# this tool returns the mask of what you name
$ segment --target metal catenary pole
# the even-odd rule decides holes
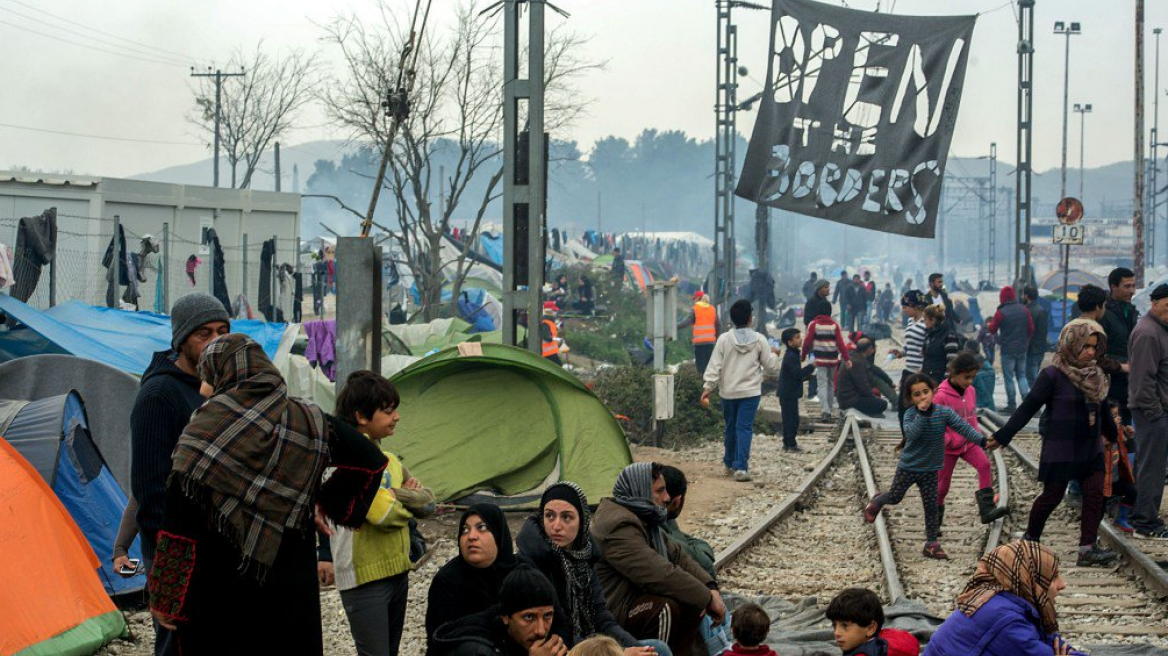
[[[1158,125],[1159,113],[1160,81],[1159,83],[1160,55],[1159,51],[1161,28],[1153,28],[1155,39],[1154,83],[1153,90],[1153,110],[1151,138],[1150,197],[1149,210],[1150,216],[1148,257],[1150,265],[1155,266],[1156,262],[1156,253],[1158,249],[1157,234],[1162,226],[1158,225],[1158,199],[1160,194],[1159,183],[1159,165],[1158,154],[1160,134]]]
[[[108,288],[113,290],[107,293],[107,301],[108,307],[116,308],[119,307],[118,299],[119,293],[119,286],[121,274],[121,256],[119,235],[120,231],[120,215],[114,215],[114,220],[113,235],[111,251],[112,255],[111,262],[111,270],[112,280]]]
[[[1066,197],[1067,152],[1068,148],[1069,100],[1069,67],[1070,37],[1081,33],[1079,23],[1075,22],[1065,23],[1061,21],[1055,23],[1054,34],[1063,35],[1065,39],[1064,77],[1063,109],[1060,180],[1060,200]],[[1069,279],[1069,245],[1064,243],[1062,251],[1063,291],[1062,322],[1066,325],[1068,305],[1066,296]]]
[[[169,283],[170,279],[170,226],[169,222],[163,222],[162,259],[162,263],[160,267],[160,274],[162,277],[162,297],[160,305],[164,312],[169,312],[170,307],[169,303],[170,291]]]
[[[1033,65],[1034,57],[1034,14],[1035,0],[1019,0],[1018,43],[1017,131],[1015,198],[1015,234],[1016,248],[1014,281],[1021,281],[1025,272],[1030,272],[1031,199],[1032,157]]]
[[[241,270],[242,268],[241,293],[247,298],[251,298],[248,292],[248,234],[244,233],[242,236],[242,255]]]

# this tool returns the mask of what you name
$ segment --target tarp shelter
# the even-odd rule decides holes
[[[1062,298],[1073,301],[1077,300],[1079,289],[1088,284],[1094,285],[1107,292],[1109,288],[1106,281],[1088,272],[1076,269],[1068,271],[1068,281],[1066,287],[1063,286],[1063,274],[1061,270],[1056,270],[1045,277],[1039,286]],[[1022,290],[1016,290],[1020,296]]]
[[[145,587],[145,573],[125,579],[114,572],[112,564],[113,548],[122,515],[128,500],[104,461],[101,453],[90,436],[84,403],[76,391],[31,402],[0,400],[0,435],[24,458],[49,486],[68,511],[98,557],[98,574],[107,593],[113,595],[137,591]],[[131,558],[142,558],[136,538],[129,551]],[[35,576],[36,568],[28,573]]]
[[[135,401],[140,384],[139,379],[125,372],[100,362],[69,355],[38,355],[21,358],[0,364],[0,399],[32,401],[68,393],[74,389],[88,402],[86,409],[90,433],[111,472],[123,490],[130,490],[130,411]]]
[[[24,326],[0,334],[0,362],[32,355],[67,354],[101,362],[137,376],[141,375],[149,365],[154,352],[170,349],[171,325],[169,316],[145,312],[134,312],[88,305],[74,300],[44,311],[37,310],[8,295],[0,294],[0,311]],[[287,324],[248,320],[238,320],[231,323],[232,331],[249,335],[263,347],[268,356],[274,360],[288,329]],[[290,348],[293,335],[287,339]]]
[[[653,276],[649,269],[643,262],[635,260],[628,260],[626,263],[626,276],[631,286],[640,292],[645,293],[648,285],[653,282]]]
[[[112,640],[127,635],[125,620],[104,590],[95,572],[100,562],[69,513],[35,469],[7,442],[0,440],[0,513],[5,528],[0,533],[0,654],[91,654]]]
[[[471,324],[469,331],[477,333],[494,331],[501,328],[497,319],[501,308],[491,295],[482,289],[469,289],[462,292],[458,301],[459,317]]]
[[[530,351],[493,344],[468,344],[443,350],[400,371],[393,379],[401,397],[402,418],[392,448],[415,476],[427,484],[441,501],[471,502],[475,493],[493,494],[501,505],[535,505],[546,484],[567,479],[580,485],[593,503],[610,494],[616,477],[632,458],[622,429],[602,402],[576,377]],[[479,354],[460,355],[460,349]]]

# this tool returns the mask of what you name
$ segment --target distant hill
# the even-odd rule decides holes
[[[341,140],[319,140],[296,145],[281,145],[281,173],[283,180],[282,191],[293,191],[293,166],[298,166],[300,191],[304,190],[307,178],[312,174],[316,160],[324,159],[339,161],[344,152],[356,147]],[[211,185],[213,180],[213,158],[209,157],[198,161],[128,176],[132,179],[146,180],[179,184]],[[258,190],[274,190],[275,186],[273,150],[269,150],[264,153],[253,179],[251,187]],[[231,170],[226,160],[220,159],[220,186],[231,186]],[[243,170],[238,175],[242,179]]]

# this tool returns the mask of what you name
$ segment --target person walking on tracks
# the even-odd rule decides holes
[[[958,460],[964,460],[976,470],[978,478],[978,489],[975,496],[979,511],[980,521],[984,524],[988,524],[1007,514],[1009,509],[996,507],[993,486],[993,475],[989,460],[983,449],[974,446],[954,430],[947,427],[945,435],[945,448],[944,465],[939,476],[938,487],[938,523],[943,525],[945,502]],[[937,404],[951,408],[966,422],[974,428],[978,427],[976,393],[972,384],[981,367],[981,360],[974,354],[964,350],[956,356],[949,366],[949,377],[939,385],[934,399]]]
[[[951,428],[967,440],[979,446],[985,446],[986,440],[977,429],[971,426],[950,408],[934,404],[935,383],[926,374],[913,374],[906,379],[901,391],[901,404],[906,408],[901,419],[901,425],[904,438],[897,449],[902,451],[890,489],[875,496],[863,510],[864,522],[873,523],[883,506],[898,504],[912,485],[916,485],[920,492],[926,521],[926,542],[922,552],[925,557],[943,560],[949,559],[938,541],[940,527],[937,501],[938,475],[944,464],[946,428]]]
[[[752,307],[749,301],[740,299],[731,306],[729,313],[736,329],[720,336],[715,345],[709,365],[704,375],[704,388],[701,398],[702,406],[708,406],[710,395],[715,388],[720,388],[725,426],[723,463],[728,475],[732,473],[736,481],[746,482],[751,480],[748,469],[755,415],[759,406],[764,371],[777,376],[779,369],[778,348],[770,346],[764,336],[752,329]]]
[[[1079,567],[1110,566],[1117,558],[1116,554],[1097,545],[1098,530],[1104,511],[1104,462],[1101,435],[1113,442],[1117,440],[1117,429],[1107,397],[1109,380],[1097,361],[1106,348],[1106,338],[1098,324],[1087,321],[1069,324],[1062,332],[1052,364],[1041,371],[1034,387],[1007,423],[991,437],[991,449],[1008,443],[1044,407],[1047,420],[1040,430],[1043,437],[1038,478],[1043,484],[1043,490],[1033,503],[1025,535],[1026,539],[1039,540],[1049,517],[1064,497],[1069,481],[1079,480],[1083,492],[1083,504],[1080,518]],[[1162,486],[1164,464],[1160,463],[1160,482]]]
[[[1168,284],[1160,284],[1151,293],[1152,303],[1149,314],[1141,318],[1131,334],[1130,349],[1129,405],[1134,419],[1138,444],[1136,456],[1136,476],[1137,494],[1133,525],[1136,538],[1163,540],[1168,539],[1168,530],[1159,513],[1163,496],[1166,465],[1168,458],[1168,349]]]
[[[692,325],[692,343],[695,355],[695,362],[699,375],[704,375],[714,349],[718,336],[718,319],[716,307],[710,303],[709,296],[699,289],[693,296],[694,304],[690,313],[677,324],[679,329]]]

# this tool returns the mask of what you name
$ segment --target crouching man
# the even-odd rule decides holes
[[[570,646],[562,636],[553,632],[552,627],[556,612],[557,600],[553,584],[539,570],[527,565],[521,565],[505,578],[499,590],[499,604],[480,613],[445,623],[434,633],[433,656],[566,656]]]

